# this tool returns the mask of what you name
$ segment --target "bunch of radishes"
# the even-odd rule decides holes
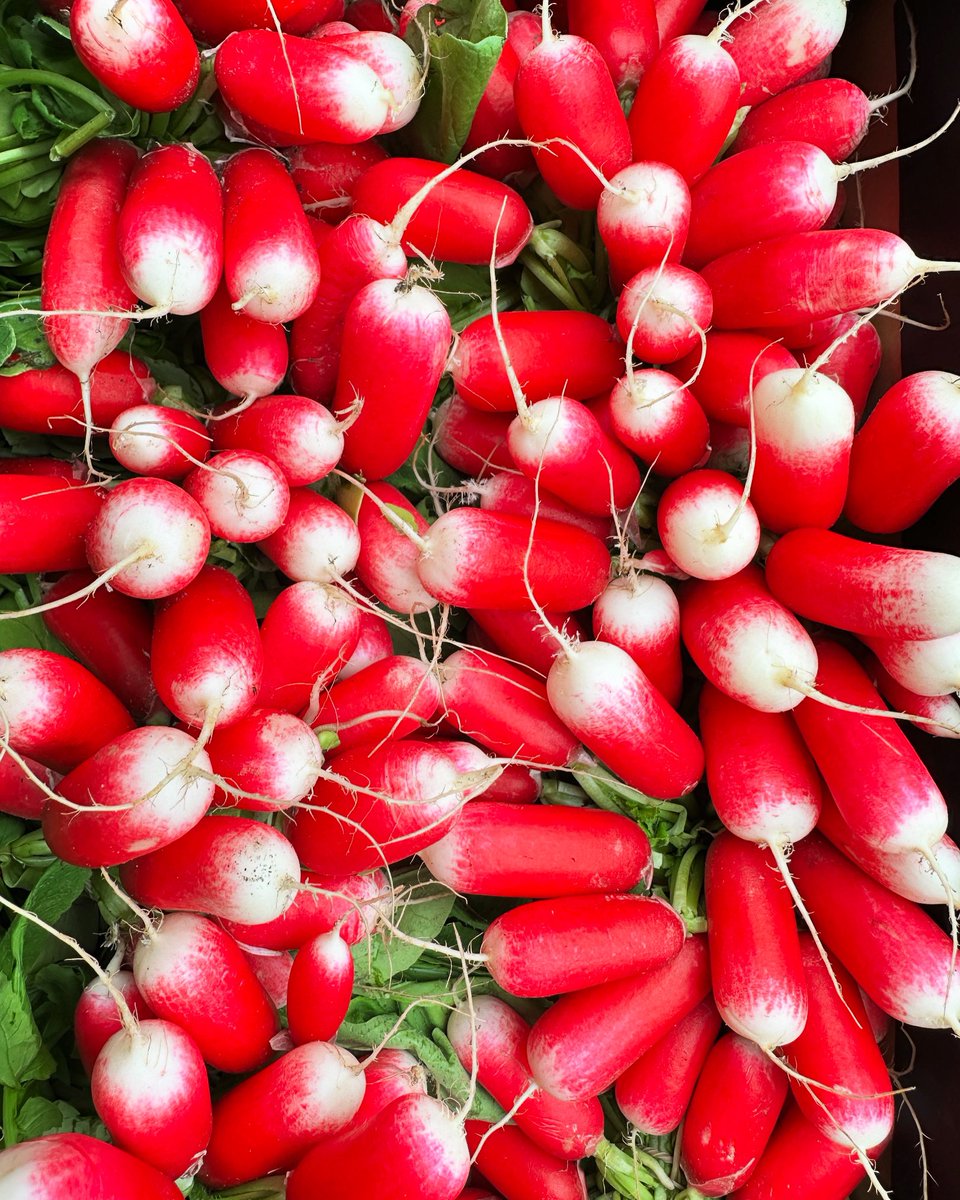
[[[39,824],[48,850],[115,893],[126,924],[109,967],[71,940],[94,975],[75,1012],[75,1041],[112,1146],[80,1133],[54,1133],[0,1153],[0,1199],[177,1197],[179,1176],[218,1189],[264,1180],[265,1195],[392,1200],[563,1200],[591,1196],[663,1197],[686,1181],[689,1195],[844,1200],[892,1134],[895,1086],[878,1045],[890,1020],[960,1032],[957,944],[921,906],[957,903],[960,851],[946,835],[947,805],[896,718],[960,737],[960,558],[888,545],[960,475],[956,379],[936,370],[906,378],[881,396],[858,432],[881,359],[872,317],[933,264],[886,231],[839,228],[838,186],[879,102],[828,74],[845,0],[756,0],[716,22],[700,0],[568,0],[562,12],[512,12],[480,104],[458,133],[466,166],[397,154],[451,21],[464,52],[463,14],[409,0],[398,22],[378,5],[333,1],[73,0],[69,33],[84,67],[128,105],[161,114],[191,99],[202,77],[198,43],[212,47],[216,101],[233,139],[256,144],[213,163],[193,147],[96,139],[69,159],[46,241],[40,306],[57,367],[0,376],[0,426],[83,443],[83,455],[2,460],[0,572],[43,574],[42,620],[66,653],[21,646],[0,652],[1,811]],[[404,1050],[337,1039],[352,1003],[372,992],[354,972],[377,939],[400,944],[443,953],[465,977],[431,1029],[458,1059],[471,1087],[458,1099]],[[573,310],[498,310],[497,285],[529,253],[546,187],[552,212],[593,212],[612,291],[598,314],[572,296]],[[181,404],[121,342],[156,318],[198,318],[206,369],[226,395],[210,412]],[[467,905],[435,944],[403,932],[418,890],[393,882],[414,857]],[[491,310],[457,332],[434,288],[439,263],[489,269]],[[704,777],[712,806],[697,849],[677,866],[631,815],[698,812],[692,793]],[[240,546],[276,585],[256,598],[223,564],[222,543]],[[914,482],[892,496],[885,484],[893,470]]]

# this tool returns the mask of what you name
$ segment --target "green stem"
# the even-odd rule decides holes
[[[38,177],[50,171],[54,165],[46,159],[33,159],[17,163],[0,172],[0,189],[30,179]]]
[[[2,1134],[4,1150],[19,1143],[19,1132],[16,1117],[19,1106],[19,1090],[4,1086],[2,1097],[2,1113],[0,1117],[2,1121]]]
[[[54,147],[55,142],[52,138],[25,145],[19,145],[8,150],[0,151],[0,166],[6,166],[11,164],[45,156]]]
[[[60,161],[75,153],[90,141],[94,139],[111,125],[115,117],[115,113],[111,110],[98,112],[80,127],[64,135],[55,142],[50,151],[50,159],[54,162]]]
[[[562,286],[553,273],[546,269],[540,259],[535,255],[525,250],[520,254],[520,262],[554,297],[568,309],[582,310],[582,307],[570,289]]]
[[[171,121],[168,133],[171,139],[180,141],[185,132],[190,129],[199,114],[204,110],[206,103],[217,90],[216,78],[213,69],[213,57],[202,62],[200,83],[191,100],[171,115]]]
[[[0,68],[0,88],[27,85],[48,86],[74,96],[85,102],[98,111],[114,113],[113,107],[99,95],[83,85],[65,76],[49,71],[13,68]]]

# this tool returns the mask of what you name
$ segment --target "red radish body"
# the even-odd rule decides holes
[[[657,527],[663,547],[673,561],[685,574],[702,579],[721,579],[736,574],[751,562],[759,547],[761,530],[756,510],[749,500],[743,501],[743,485],[730,474],[711,469],[688,472],[672,482],[664,492],[657,507]]]
[[[709,427],[706,415],[692,394],[675,375],[655,369],[644,369],[624,377],[614,386],[610,399],[610,412],[614,435],[630,450],[651,466],[659,476],[673,478],[702,464],[708,455]]]
[[[128,311],[137,303],[123,277],[117,243],[119,212],[138,153],[130,143],[116,139],[99,139],[87,144],[71,158],[62,180],[48,231],[42,271],[41,308],[46,311],[89,309],[92,315],[73,314],[47,317],[44,326],[46,339],[59,363],[77,376],[84,391],[97,364],[116,347],[129,327],[129,319],[106,316],[111,310]]]
[[[250,317],[273,325],[297,318],[310,307],[319,285],[320,271],[317,252],[296,189],[283,162],[268,150],[250,149],[231,156],[224,169],[223,180],[225,216],[224,268],[228,295],[235,309],[241,309]]]
[[[80,486],[77,481],[48,476],[40,478],[29,474],[2,474],[0,478],[0,571],[12,573],[74,570],[85,565],[85,537],[87,529],[96,521],[105,503],[105,495],[101,489]]]
[[[513,188],[463,168],[437,185],[420,204],[401,232],[404,251],[452,262],[485,265],[493,258],[496,268],[513,264],[533,231],[533,219],[526,204]],[[354,211],[389,226],[405,205],[427,183],[447,168],[427,159],[393,157],[371,167],[353,189]]]
[[[222,283],[211,302],[203,310],[200,317],[205,362],[212,375],[231,394],[248,398],[270,395],[279,386],[287,371],[289,355],[284,329],[253,318],[243,311],[234,311],[226,286]]]
[[[230,793],[221,793],[220,802],[247,810],[272,811],[281,810],[308,797],[323,768],[323,756],[318,740],[306,723],[290,713],[258,707],[225,728],[217,729],[206,747],[214,773],[232,787],[247,794],[233,798]]]
[[[162,849],[126,864],[121,873],[124,887],[144,905],[165,909],[203,912],[228,920],[252,924],[277,919],[294,900],[300,877],[300,864],[290,843],[278,829],[252,818],[222,815],[206,816],[185,834]]]
[[[802,1033],[807,1019],[807,998],[792,902],[779,874],[772,853],[723,831],[711,843],[706,859],[705,891],[713,989],[717,1007],[727,1025],[765,1050],[794,1040]]]
[[[769,373],[795,368],[796,361],[786,348],[761,334],[709,331],[706,336],[706,354],[701,367],[699,346],[675,365],[675,372],[682,379],[690,379],[689,388],[710,419],[746,428],[750,425],[750,392]]]
[[[627,3],[596,3],[591,0],[568,0],[567,7],[570,32],[592,43],[599,50],[605,61],[618,91],[633,89],[656,57],[659,47],[660,37],[654,0],[631,0]]]
[[[380,132],[388,116],[389,95],[373,70],[344,50],[322,40],[285,36],[266,29],[234,32],[218,48],[214,69],[219,90],[232,113],[245,121],[251,120],[268,133],[273,144],[295,146],[311,142],[360,143]]]
[[[889,639],[931,639],[960,632],[960,558],[947,554],[871,544],[824,529],[794,529],[777,542],[767,559],[766,576],[772,593],[803,617],[871,637]]]
[[[200,1178],[211,1187],[220,1188],[248,1182],[266,1174],[293,1168],[316,1141],[345,1127],[360,1106],[364,1091],[364,1078],[356,1058],[346,1050],[321,1040],[297,1047],[225,1094],[215,1105],[211,1141],[200,1170]]]
[[[865,1178],[864,1168],[853,1156],[849,1149],[842,1149],[831,1142],[809,1123],[796,1105],[788,1101],[783,1118],[775,1130],[747,1183],[734,1194],[736,1200],[775,1200],[787,1194],[796,1200],[845,1200]]]
[[[207,458],[211,439],[206,429],[197,418],[184,411],[151,404],[140,404],[124,410],[112,422],[110,434],[110,451],[121,465],[136,474],[172,480],[183,479],[194,467],[195,461]]]
[[[247,450],[235,450],[213,455],[204,466],[192,471],[183,482],[184,490],[195,499],[207,518],[213,535],[238,543],[256,542],[273,535],[282,525],[288,513],[290,500],[289,485],[280,467],[266,455]]]
[[[52,434],[61,437],[80,437],[84,431],[84,418],[80,386],[76,376],[64,366],[55,365],[42,370],[34,369],[10,376],[0,376],[0,424],[9,429],[35,433]],[[98,362],[90,377],[91,420],[94,426],[109,427],[119,414],[134,405],[150,401],[157,388],[145,363],[126,352],[113,351]]]
[[[309,720],[314,729],[330,729],[336,731],[339,738],[338,753],[366,744],[373,745],[387,740],[399,739],[415,732],[434,716],[441,702],[439,682],[432,665],[408,655],[393,655],[372,664],[343,681],[337,680],[321,698]]]
[[[482,951],[488,958],[487,969],[501,987],[515,996],[553,996],[635,975],[662,965],[679,954],[685,938],[685,925],[678,913],[660,898],[633,895],[603,894],[540,900],[514,908],[494,919],[483,936]],[[564,949],[577,945],[576,961],[571,962]]]
[[[681,1161],[687,1180],[704,1196],[724,1196],[747,1181],[770,1138],[787,1094],[786,1074],[752,1042],[729,1032],[715,1044],[703,1068],[688,1109],[681,1138]]]
[[[876,848],[885,851],[929,850],[946,834],[948,814],[945,799],[903,731],[891,720],[838,710],[811,699],[799,706],[794,715],[801,733],[849,827]],[[821,641],[818,646],[819,662],[817,689],[850,704],[871,709],[883,709],[883,703],[865,671],[848,651],[833,642]],[[869,772],[859,769],[866,760],[873,765]]]
[[[523,806],[480,800],[469,803],[452,832],[419,854],[434,876],[452,889],[470,894],[523,897],[558,897],[599,892],[629,891],[639,884],[648,885],[653,873],[649,841],[636,824],[618,814],[551,806]]]
[[[709,326],[712,314],[712,298],[708,287],[697,273],[675,263],[667,262],[641,268],[630,278],[619,299],[617,311],[617,328],[625,342],[632,334],[632,349],[634,354],[645,362],[659,364],[675,362],[699,345],[702,332]]]
[[[895,1019],[924,1028],[956,1028],[960,1020],[960,971],[953,962],[954,950],[950,939],[920,907],[896,895],[865,875],[815,832],[796,845],[790,864],[798,887],[813,915],[824,942],[874,1002]]]
[[[111,576],[110,585],[125,594],[144,599],[159,599],[181,591],[199,574],[210,547],[210,529],[204,513],[187,493],[169,481],[144,477],[123,481],[112,489],[84,534],[88,564],[96,573],[104,573],[135,554],[138,559]]]
[[[52,790],[58,778],[57,773],[29,758],[23,758],[26,766],[39,782],[35,782],[7,753],[0,755],[0,813],[37,822],[41,819],[43,806],[47,798],[47,789]]]
[[[551,34],[523,58],[515,80],[515,102],[519,121],[527,137],[537,144],[561,137],[577,147],[607,179],[628,165],[631,157],[629,131],[607,65],[595,45],[581,37]],[[534,146],[533,155],[540,173],[563,204],[576,209],[595,210],[604,186],[580,155],[562,145]]]
[[[246,29],[273,29],[278,22],[285,33],[304,34],[323,22],[338,19],[343,13],[343,0],[275,0],[272,8],[263,0],[178,0],[178,5],[191,29],[200,41],[215,47],[230,33]]]
[[[144,726],[117,736],[69,773],[57,786],[57,793],[70,803],[70,808],[48,797],[43,814],[44,837],[53,852],[70,863],[96,867],[116,865],[152,852],[179,839],[199,822],[213,801],[214,783],[175,765],[193,753],[192,766],[197,773],[210,770],[210,760],[188,733],[160,726]],[[117,805],[128,805],[126,809],[110,809]]]
[[[357,673],[365,667],[393,655],[394,651],[390,628],[386,620],[370,607],[357,608],[359,622],[360,634],[354,649],[337,673],[337,679],[342,681]]]
[[[522,140],[524,135],[517,115],[514,96],[515,79],[520,63],[517,51],[508,38],[476,108],[467,137],[462,148],[466,153],[501,139]],[[494,146],[472,160],[472,169],[495,179],[502,180],[534,168],[530,150],[524,146],[504,146]]]
[[[116,697],[84,666],[60,654],[32,648],[16,648],[0,653],[0,708],[2,712],[3,740],[19,753],[24,754],[61,773],[68,773],[118,736],[132,730],[134,722]]]
[[[289,977],[292,968],[293,958],[288,952],[262,952],[242,947],[245,959],[273,1003],[278,1009],[286,1007],[287,1001]]]
[[[858,423],[863,416],[873,384],[880,369],[882,354],[880,337],[873,323],[861,321],[860,314],[854,313],[841,317],[835,333],[822,342],[816,342],[799,356],[800,365],[808,365],[821,360],[818,372],[835,380],[851,398]],[[849,332],[855,326],[855,332]]]
[[[116,1001],[99,978],[94,978],[84,989],[74,1011],[74,1033],[77,1050],[86,1072],[90,1076],[97,1057],[104,1044],[123,1027]],[[142,1020],[150,1019],[153,1014],[140,995],[131,971],[121,970],[110,976],[112,987],[123,996],[134,1016]]]
[[[379,870],[364,875],[328,876],[306,871],[302,873],[305,890],[298,891],[292,904],[278,917],[272,921],[255,925],[224,920],[224,928],[241,943],[267,950],[287,950],[298,949],[310,940],[339,926],[339,936],[350,945],[355,944],[373,931],[377,915],[377,902],[388,905],[389,887],[386,878]]]
[[[911,723],[931,736],[960,738],[960,704],[954,694],[931,697],[922,696],[905,687],[888,674],[878,662],[868,660],[868,670],[883,698],[894,711],[910,714]],[[938,722],[932,725],[927,722]]]
[[[387,113],[378,133],[385,134],[392,133],[408,124],[417,113],[422,96],[422,70],[416,56],[407,44],[391,32],[372,30],[358,30],[345,21],[343,30],[338,30],[335,25],[325,25],[311,35],[338,48],[372,69],[387,93],[388,101]]]
[[[838,995],[834,983],[810,935],[801,935],[801,950],[810,1008],[809,1025],[797,1040],[784,1047],[783,1053],[792,1069],[824,1086],[807,1086],[792,1078],[789,1083],[798,1107],[823,1136],[842,1147],[855,1146],[872,1158],[892,1136],[894,1120],[894,1105],[889,1074],[874,1037],[856,983],[843,968],[834,968],[843,995]]]
[[[592,617],[594,634],[597,640],[610,642],[625,650],[672,707],[678,706],[682,689],[682,667],[680,655],[679,606],[675,593],[666,581],[656,575],[641,575],[631,572],[612,581],[594,604]]]
[[[480,1121],[467,1121],[465,1125],[468,1146],[484,1176],[492,1181],[498,1192],[517,1200],[585,1200],[587,1193],[582,1168],[576,1163],[559,1159],[543,1150],[518,1128],[508,1125],[496,1129]],[[491,1193],[482,1193],[483,1200]]]
[[[563,521],[580,527],[604,539],[611,531],[608,503],[608,516],[590,516],[541,488],[536,479],[503,471],[495,474],[477,486],[476,490],[480,495],[481,508],[491,511],[511,512],[531,517],[537,513],[549,519]],[[623,453],[622,448],[614,446],[617,462]],[[605,460],[600,465],[606,475]]]
[[[56,1133],[33,1139],[9,1147],[0,1153],[0,1186],[12,1197],[25,1200],[58,1200],[66,1194],[97,1196],[99,1200],[125,1200],[134,1195],[140,1200],[176,1200],[183,1195],[171,1178],[133,1155],[96,1138],[76,1133]]]
[[[491,642],[494,648],[538,675],[545,677],[557,655],[562,652],[555,636],[546,629],[540,617],[536,613],[490,609],[476,609],[471,614],[473,620]],[[574,616],[561,613],[546,613],[552,627],[574,641],[589,637],[586,627]]]
[[[640,82],[628,120],[634,160],[664,163],[677,170],[689,185],[704,173],[718,155],[731,126],[740,101],[740,79],[738,70],[726,47],[709,38],[691,34],[665,41],[658,55]]]
[[[336,774],[347,782],[324,781],[315,790],[310,808],[299,813],[288,834],[303,864],[312,870],[339,873],[365,870],[391,864],[434,843],[452,828],[470,794],[455,763],[439,743],[408,740],[381,745],[363,744],[336,757]]]
[[[113,1034],[100,1051],[91,1076],[91,1092],[94,1105],[115,1143],[174,1178],[181,1176],[206,1150],[212,1127],[212,1109],[206,1068],[199,1050],[188,1034],[169,1021],[151,1019],[138,1023],[134,1030],[123,1029]]]
[[[133,960],[134,977],[142,996],[157,1015],[180,1026],[194,1039],[206,1062],[220,1070],[235,1072],[251,1071],[264,1063],[271,1053],[270,1041],[279,1027],[276,1011],[234,940],[212,921],[192,913],[172,913],[165,916],[161,929],[138,943]],[[230,979],[229,989],[221,985],[224,979]]]
[[[306,212],[334,225],[351,213],[353,206],[352,189],[367,169],[386,158],[386,152],[375,140],[353,145],[344,145],[333,143],[316,143],[292,148],[286,155],[292,177],[297,186]]]
[[[704,0],[655,0],[655,5],[661,44],[673,38],[689,33],[697,22],[705,6]]]
[[[549,1092],[563,1099],[579,1099],[600,1094],[704,999],[710,990],[708,954],[705,936],[696,935],[688,939],[680,953],[665,965],[629,978],[567,994],[557,1001],[534,1025],[526,1045],[533,1078]]]
[[[329,410],[306,396],[290,395],[270,395],[258,399],[239,413],[216,420],[212,428],[214,450],[240,449],[254,451],[267,456],[279,466],[291,487],[301,487],[314,483],[328,475],[339,462],[343,449],[343,431]]]
[[[437,600],[474,609],[487,608],[529,610],[535,603],[548,610],[573,611],[593,602],[605,586],[611,565],[606,547],[598,538],[568,524],[542,519],[535,522],[521,516],[457,507],[444,513],[432,526],[425,540],[418,570],[421,582]],[[498,557],[495,561],[489,552],[495,544]]]
[[[246,715],[254,706],[263,669],[263,655],[252,600],[237,578],[224,568],[205,566],[188,587],[166,600],[156,613],[151,654],[153,675],[161,699],[179,719],[199,728],[209,722],[224,726]]]
[[[356,565],[360,550],[360,540],[355,524],[339,506],[308,488],[293,488],[290,493],[290,502],[287,519],[278,531],[259,543],[260,549],[291,579],[297,582],[329,583],[350,573]]]
[[[360,636],[360,611],[346,593],[334,586],[305,581],[283,589],[273,600],[264,618],[260,631],[263,648],[264,668],[258,701],[264,707],[299,713],[305,708],[315,681],[331,678],[355,650]]]
[[[866,134],[875,106],[861,89],[847,79],[824,78],[796,85],[756,105],[749,111],[740,127],[732,148],[736,154],[762,144],[787,140],[802,141],[818,147],[837,164],[849,159]]]
[[[525,1047],[530,1028],[528,1022],[504,1001],[494,996],[479,996],[474,999],[472,1015],[463,1008],[454,1009],[447,1024],[446,1034],[464,1069],[471,1072],[476,1057],[478,1081],[506,1111],[511,1111],[532,1082],[527,1061]],[[536,1146],[561,1159],[579,1158],[592,1154],[602,1134],[603,1114],[597,1099],[571,1103],[560,1100],[538,1089],[515,1110],[514,1119],[517,1125]]]
[[[822,780],[792,720],[784,713],[760,712],[733,699],[706,682],[700,697],[700,728],[705,753],[708,789],[720,820],[731,833],[746,841],[787,847],[805,837],[818,822],[823,792]]]
[[[294,1041],[298,1045],[308,1042],[333,1040],[346,1014],[352,995],[354,975],[354,961],[347,944],[337,932],[331,931],[317,936],[304,944],[297,953],[289,978],[287,1007],[288,1025]]]
[[[339,414],[347,415],[359,399],[361,413],[344,434],[343,470],[361,472],[368,479],[382,479],[401,466],[416,445],[445,366],[452,334],[449,316],[441,301],[428,289],[384,279],[367,285],[352,300],[345,317],[334,407]],[[383,371],[381,355],[391,362],[391,371]],[[369,354],[372,343],[378,346],[378,356]]]
[[[545,487],[578,510],[599,516],[609,514],[610,510],[629,507],[641,488],[640,472],[632,457],[617,441],[605,433],[591,410],[579,401],[558,397],[551,397],[524,408],[512,422],[507,433],[507,444],[515,463],[527,477],[543,483]]]
[[[598,758],[631,786],[659,799],[686,795],[700,779],[703,769],[703,751],[696,736],[657,690],[627,652],[608,642],[585,642],[556,659],[547,678],[547,691],[551,706],[563,722]],[[659,747],[656,755],[637,752],[639,747]]]
[[[394,611],[407,614],[429,611],[437,602],[424,588],[417,573],[419,552],[415,544],[397,530],[381,509],[381,505],[386,505],[422,537],[430,531],[428,523],[400,491],[385,482],[374,482],[354,498],[357,506],[355,514],[361,545],[356,571],[362,583],[379,601]]]
[[[682,1120],[705,1061],[721,1027],[721,1020],[712,999],[708,997],[682,1019],[616,1081],[616,1099],[618,1108],[641,1133],[658,1136],[674,1132]]]
[[[158,113],[171,111],[189,99],[196,87],[200,73],[200,58],[195,42],[172,0],[125,0],[122,22],[110,0],[73,0],[70,9],[70,38],[78,57],[97,80],[126,103],[137,109]]]
[[[315,1146],[302,1160],[287,1179],[287,1200],[310,1200],[322,1194],[327,1200],[351,1200],[356,1185],[353,1176],[358,1162],[364,1163],[364,1186],[381,1200],[456,1200],[469,1175],[470,1157],[461,1126],[443,1103],[427,1095],[408,1095],[393,1101],[357,1137]]]
[[[499,324],[507,355],[529,404],[553,395],[585,400],[612,386],[622,368],[623,348],[612,326],[593,314],[578,312],[518,312],[500,314]],[[451,363],[451,375],[458,394],[464,402],[476,408],[515,413],[516,402],[491,317],[485,315],[470,323],[462,332]]]
[[[166,145],[150,152],[139,161],[132,172],[119,220],[118,241],[122,270],[129,286],[137,297],[150,305],[175,314],[193,314],[204,308],[215,294],[223,268],[223,200],[219,181],[208,159],[190,145]]]
[[[511,471],[515,465],[507,447],[507,432],[512,419],[508,413],[481,411],[465,403],[456,392],[434,410],[432,445],[441,458],[456,469],[477,479],[485,479],[496,471]]]

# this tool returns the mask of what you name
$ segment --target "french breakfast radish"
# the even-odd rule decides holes
[[[632,0],[628,3],[595,3],[590,0],[567,0],[569,32],[590,41],[600,52],[606,62],[618,92],[632,90],[655,58],[659,49],[660,37],[654,0]]]
[[[613,579],[594,604],[592,613],[593,631],[597,640],[611,642],[627,652],[672,707],[677,708],[682,692],[682,665],[680,655],[680,629],[679,606],[675,592],[665,580],[656,575],[631,572]]]
[[[120,1011],[116,1000],[99,977],[95,977],[84,989],[75,1007],[73,1023],[76,1048],[88,1077],[102,1047],[122,1026]],[[109,975],[110,983],[115,992],[119,992],[135,1017],[145,1020],[151,1018],[153,1014],[140,995],[130,970],[124,969]]]
[[[339,506],[309,488],[292,488],[287,518],[281,528],[258,544],[260,548],[293,582],[330,583],[349,574],[355,566],[360,552],[360,539],[355,524]]]
[[[287,33],[304,34],[323,22],[335,20],[343,15],[343,0],[274,0],[273,7],[264,0],[178,0],[178,5],[185,20],[199,41],[216,47],[229,33],[245,29],[273,29],[278,25]]]
[[[258,398],[240,411],[231,411],[229,404],[224,412],[214,412],[217,419],[211,428],[214,450],[246,450],[258,452],[273,460],[282,471],[291,487],[308,486],[327,476],[339,462],[343,451],[343,428],[326,407],[307,397],[294,394],[275,394]]]
[[[337,680],[319,698],[309,714],[309,722],[314,729],[335,731],[338,736],[338,753],[366,744],[372,745],[403,738],[419,730],[433,718],[441,702],[440,682],[432,665],[410,655],[391,655],[367,666],[344,680]]]
[[[386,91],[388,99],[387,113],[378,133],[387,134],[397,131],[410,123],[416,115],[423,95],[422,68],[415,54],[405,41],[390,32],[374,30],[359,30],[344,21],[342,30],[332,23],[318,26],[310,35],[340,49],[371,68]]]
[[[529,1136],[513,1125],[504,1125],[498,1128],[479,1121],[466,1121],[465,1128],[468,1147],[478,1166],[498,1190],[497,1195],[509,1196],[514,1200],[585,1200],[587,1193],[583,1170],[577,1163],[560,1159],[542,1149]]]
[[[613,432],[621,443],[653,468],[658,475],[673,478],[702,465],[708,454],[709,428],[707,417],[692,393],[675,374],[653,368],[630,371],[614,385],[610,398],[610,413]]]
[[[554,630],[572,640],[585,640],[589,635],[586,627],[574,614],[546,613],[544,618],[532,611],[508,611],[500,609],[475,609],[470,613],[474,624],[483,632],[492,648],[541,677],[546,677],[555,658],[562,652]]]
[[[317,737],[304,721],[287,712],[257,707],[243,717],[224,728],[217,728],[206,747],[213,772],[235,792],[219,792],[220,802],[251,811],[277,811],[303,800],[310,794],[323,769],[323,755]]]
[[[237,543],[247,543],[260,541],[278,532],[289,511],[290,491],[286,477],[278,464],[266,455],[250,450],[230,450],[212,456],[207,462],[191,471],[183,481],[184,490],[194,498],[207,518],[213,535]]]
[[[351,1000],[354,980],[354,961],[347,942],[335,931],[329,931],[307,941],[298,950],[289,976],[287,999],[288,1026],[295,1044],[319,1041],[329,1041],[334,1038],[345,1016]]]
[[[9,1146],[0,1153],[0,1187],[8,1196],[23,1200],[58,1200],[66,1194],[96,1195],[102,1200],[127,1200],[133,1194],[140,1200],[176,1200],[183,1195],[170,1177],[135,1156],[92,1136],[78,1133],[54,1133]]]
[[[862,639],[868,644],[886,671],[901,685],[922,696],[941,696],[960,691],[960,633],[938,638],[916,640],[904,639],[885,639],[866,637]]]
[[[0,376],[0,424],[9,429],[67,437],[83,437],[85,421],[80,383],[73,372],[58,364],[42,369],[29,369],[14,375]],[[94,426],[109,427],[120,413],[133,406],[149,402],[155,394],[157,386],[145,362],[125,351],[113,350],[98,362],[90,377],[90,420]]]
[[[466,403],[455,392],[433,410],[431,445],[433,450],[452,467],[466,475],[479,480],[486,479],[495,473],[513,470],[515,465],[506,443],[507,432],[512,419],[509,413],[482,411]]]
[[[136,474],[179,481],[193,469],[197,460],[202,461],[207,457],[211,442],[210,435],[198,419],[187,411],[151,404],[139,404],[123,410],[110,425],[110,451],[125,469]]]
[[[305,208],[308,213],[332,224],[337,225],[352,212],[352,189],[366,170],[387,157],[386,152],[378,142],[372,140],[357,144],[315,143],[291,148],[285,155]]]
[[[75,570],[85,565],[85,538],[87,531],[101,513],[106,497],[102,489],[79,485],[78,481],[48,476],[42,478],[29,474],[12,473],[0,475],[0,570],[11,573]]]
[[[700,343],[703,332],[709,326],[712,314],[712,299],[709,289],[700,275],[686,267],[670,262],[642,267],[630,277],[618,300],[617,315],[618,330],[626,342],[629,338],[634,355],[647,363],[658,364],[672,363],[682,358]]]
[[[224,281],[200,315],[204,359],[209,370],[218,383],[233,395],[251,399],[268,395],[277,389],[287,372],[290,357],[285,329],[253,318],[244,311],[235,311]]]
[[[796,360],[785,347],[761,334],[711,330],[706,333],[706,353],[703,357],[699,346],[675,365],[674,370],[681,379],[690,379],[689,388],[710,419],[746,428],[750,425],[750,397],[752,391],[764,376],[773,372],[795,368]]]
[[[427,611],[435,607],[436,601],[421,584],[417,572],[418,548],[398,531],[388,518],[383,506],[409,524],[422,537],[428,532],[429,526],[426,520],[406,497],[389,483],[373,481],[361,492],[342,494],[341,503],[354,511],[361,542],[356,572],[363,585],[382,603],[395,612],[410,614]]]
[[[657,506],[657,527],[664,550],[685,574],[702,579],[726,578],[739,572],[753,560],[760,543],[761,529],[757,512],[750,500],[745,498],[743,485],[729,473],[713,469],[702,469],[687,472],[671,482],[665,490]]]
[[[875,380],[879,372],[882,358],[881,340],[876,328],[870,321],[864,321],[858,313],[852,313],[841,317],[834,333],[822,341],[818,341],[798,354],[800,365],[807,366],[816,362],[818,372],[835,380],[851,398],[858,424],[862,418]]]
[[[680,259],[685,245],[690,215],[690,192],[682,176],[672,167],[657,161],[642,161],[633,163],[614,175],[600,197],[597,209],[597,227],[610,261],[611,280],[616,291],[640,269]]]

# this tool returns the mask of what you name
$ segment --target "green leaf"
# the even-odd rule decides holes
[[[0,651],[16,648],[26,648],[47,650],[68,657],[72,657],[66,647],[47,629],[41,615],[34,615],[0,621]],[[0,596],[0,611],[14,611],[28,605],[18,602],[21,597],[29,601],[23,590]]]
[[[506,35],[506,14],[499,0],[445,0],[420,9],[407,31],[406,40],[415,54],[422,56],[426,44],[430,59],[424,95],[414,120],[401,131],[400,141],[409,152],[447,163],[455,161],[466,139],[478,104],[500,56]]]
[[[0,1086],[17,1088],[27,1081],[48,1078],[55,1069],[55,1061],[43,1043],[32,1014],[22,977],[18,974],[13,978],[0,972]]]
[[[81,895],[91,873],[89,869],[79,867],[57,860],[46,869],[21,906],[30,911],[49,924],[54,925]],[[49,961],[50,942],[56,939],[24,917],[16,916],[0,944],[0,967],[9,974],[13,964],[18,971],[29,973]]]
[[[376,986],[384,986],[418,960],[425,950],[421,946],[410,944],[387,931],[376,936],[372,941],[363,941],[352,947],[357,977],[368,981]],[[394,922],[403,932],[423,941],[428,941],[436,937],[447,920],[456,898],[453,892],[436,882],[417,890],[414,901],[407,904]]]
[[[105,1140],[109,1137],[106,1127],[94,1116],[82,1115],[76,1108],[64,1101],[55,1101],[39,1096],[32,1096],[24,1101],[17,1115],[17,1126],[21,1141],[50,1134],[63,1132],[82,1133]]]

